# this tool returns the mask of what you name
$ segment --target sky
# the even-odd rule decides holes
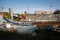
[[[60,9],[60,5],[58,4],[60,4],[60,0],[0,0],[0,10],[2,6],[3,8],[2,12],[3,11],[8,11],[8,8],[12,8],[14,13],[24,13],[24,11],[26,11],[30,13],[34,13],[37,9],[38,10],[50,11],[50,5],[52,5],[51,10],[52,8],[52,12],[53,11],[57,9]]]

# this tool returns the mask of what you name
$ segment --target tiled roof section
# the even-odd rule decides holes
[[[0,12],[0,15],[4,14],[2,15],[7,15],[9,13],[7,12]]]

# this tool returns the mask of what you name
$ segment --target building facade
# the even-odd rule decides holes
[[[21,19],[21,21],[30,21],[35,22],[33,21],[38,22],[47,22],[52,21],[57,22],[55,21],[60,21],[60,14],[28,14],[28,17],[25,19]]]
[[[36,14],[52,14],[52,12],[50,13],[50,11],[46,11],[39,10],[35,11],[35,15]]]

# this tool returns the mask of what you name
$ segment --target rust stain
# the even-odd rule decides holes
[[[31,24],[34,24],[32,25],[43,26],[49,26],[50,25],[55,26],[57,26],[55,25],[60,26],[60,22],[35,22]]]

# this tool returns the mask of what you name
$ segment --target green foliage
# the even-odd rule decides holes
[[[2,15],[9,19],[11,19],[11,16],[8,14],[4,14],[6,15]]]
[[[14,14],[19,16],[17,18],[13,18],[13,20],[18,21],[20,21],[20,17],[19,19],[20,15],[18,14]],[[11,15],[9,14],[4,14],[6,15],[2,15],[9,19],[11,19]]]
[[[54,10],[54,14],[60,14],[60,10],[56,10],[55,12]]]
[[[18,15],[19,18],[20,14],[16,14],[14,15]]]

